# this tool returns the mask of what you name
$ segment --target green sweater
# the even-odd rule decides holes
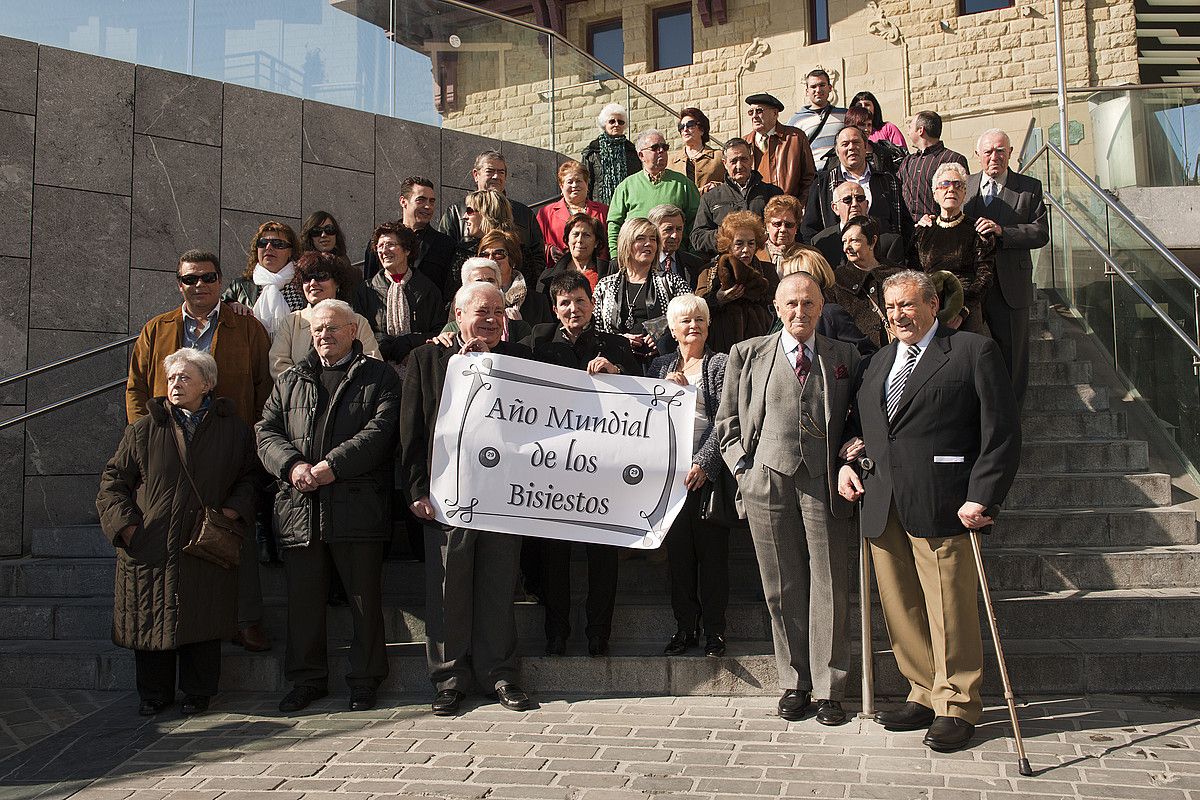
[[[644,170],[628,177],[619,184],[614,193],[609,206],[607,221],[610,253],[616,256],[618,235],[622,224],[628,219],[647,216],[654,207],[661,204],[673,204],[684,212],[685,228],[682,243],[685,247],[689,241],[692,225],[700,204],[700,195],[694,183],[681,173],[667,169],[662,174],[658,183],[652,183]]]

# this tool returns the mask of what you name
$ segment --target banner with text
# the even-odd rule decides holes
[[[513,534],[650,549],[659,547],[687,494],[683,479],[691,465],[696,389],[659,380],[610,375],[589,376],[586,372],[495,354],[455,355],[449,363],[434,437],[430,499],[439,521],[451,525]]]

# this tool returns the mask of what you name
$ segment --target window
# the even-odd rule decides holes
[[[1014,0],[959,0],[959,11],[960,15],[971,14],[988,11],[1012,7],[1015,5]]]
[[[829,16],[829,5],[828,0],[808,0],[809,10],[809,30],[808,43],[812,44],[830,41]],[[961,0],[961,2],[971,2],[974,0]]]
[[[654,42],[654,71],[693,64],[693,51],[691,3],[654,10],[653,16]]]
[[[612,72],[618,75],[623,75],[624,59],[623,27],[621,18],[590,24],[587,30],[587,52],[608,66]],[[597,74],[598,79],[606,76]]]

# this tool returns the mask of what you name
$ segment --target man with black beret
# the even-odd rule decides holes
[[[784,193],[794,196],[803,204],[807,201],[809,188],[816,175],[815,163],[807,137],[800,129],[779,123],[778,119],[785,106],[781,101],[768,93],[757,93],[746,98],[747,113],[752,129],[744,138],[751,146],[755,166],[764,181],[780,187]]]

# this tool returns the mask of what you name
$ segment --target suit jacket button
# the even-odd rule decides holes
[[[889,434],[888,436],[888,440],[894,442],[896,438],[895,435]]]

